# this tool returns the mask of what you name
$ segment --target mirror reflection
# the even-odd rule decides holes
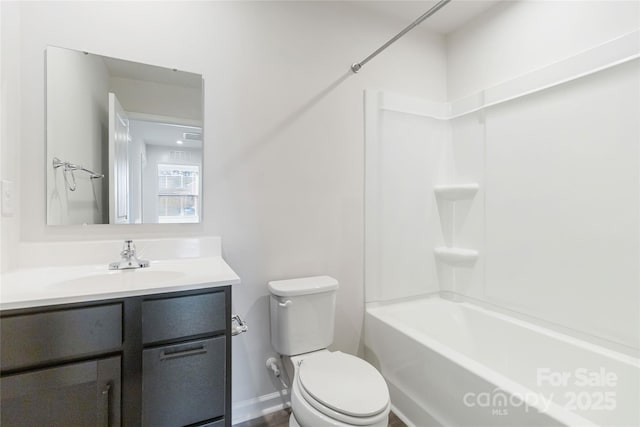
[[[200,221],[201,214],[203,133],[203,83],[201,75],[55,47],[48,47],[46,52],[47,172],[47,224],[52,225],[87,224],[191,223]]]

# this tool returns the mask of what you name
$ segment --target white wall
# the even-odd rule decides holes
[[[188,119],[198,123],[202,123],[203,109],[202,89],[176,85],[118,77],[111,77],[109,81],[110,90],[116,94],[120,103],[127,112],[134,112],[175,118]]]
[[[10,255],[15,253],[15,246],[19,239],[20,231],[20,200],[19,196],[21,185],[19,178],[20,172],[21,142],[21,103],[20,90],[21,72],[20,49],[20,38],[14,35],[19,34],[21,21],[20,8],[17,3],[3,3],[0,7],[0,20],[1,79],[0,100],[1,104],[0,145],[0,169],[2,173],[1,178],[13,183],[15,190],[13,204],[14,212],[12,216],[0,216],[1,228],[1,249],[0,272],[16,267],[17,260]]]
[[[272,383],[264,366],[264,359],[273,353],[269,341],[266,281],[315,274],[331,274],[340,281],[335,348],[352,353],[360,351],[363,302],[363,90],[374,86],[440,101],[446,100],[445,57],[442,38],[417,30],[370,63],[357,75],[350,74],[349,67],[396,33],[402,24],[360,9],[357,2],[164,2],[160,4],[148,2],[64,2],[46,3],[22,2],[21,26],[8,34],[20,43],[21,80],[11,80],[21,88],[12,100],[21,105],[20,149],[13,161],[20,162],[19,184],[29,182],[29,191],[21,191],[21,241],[37,241],[158,236],[222,235],[225,256],[244,282],[234,290],[234,310],[246,315],[251,331],[234,339],[234,372],[233,395],[234,403],[272,392],[279,385]],[[121,226],[45,227],[45,171],[31,166],[44,164],[44,48],[51,44],[200,73],[205,79],[204,216],[202,224]]]
[[[108,220],[108,206],[104,204],[103,191],[107,191],[106,163],[103,159],[108,136],[108,74],[106,66],[100,57],[66,49],[54,48],[47,49],[46,57],[47,103],[47,125],[47,223],[54,225],[83,224],[103,223]],[[55,169],[51,166],[53,158],[79,165],[105,175],[105,179],[93,180],[84,172],[75,172],[75,191],[71,191],[73,184],[71,173],[67,172],[67,182],[65,182],[63,167]]]
[[[557,61],[634,30],[639,27],[640,2],[631,0],[601,0],[583,1],[561,0],[521,0],[517,1],[505,1],[489,9],[446,37],[447,51],[447,84],[449,100],[455,100]]]

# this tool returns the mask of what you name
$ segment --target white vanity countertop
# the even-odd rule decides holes
[[[121,298],[141,295],[210,288],[238,284],[241,280],[220,255],[207,257],[175,259],[156,261],[151,261],[150,267],[141,269],[109,271],[107,264],[24,269],[0,275],[0,310],[27,308],[57,304],[63,304]]]

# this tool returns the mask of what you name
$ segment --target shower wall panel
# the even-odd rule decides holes
[[[477,183],[479,188],[478,192],[472,199],[456,201],[451,217],[453,222],[452,233],[456,247],[476,249],[480,255],[473,265],[451,269],[453,284],[446,284],[440,288],[448,287],[455,292],[481,299],[484,295],[483,281],[484,277],[485,256],[484,239],[484,223],[485,213],[484,209],[485,189],[485,113],[480,111],[450,120],[452,160],[451,164],[453,177],[452,181],[458,183]]]
[[[367,206],[367,278],[366,300],[370,302],[404,298],[438,291],[438,275],[432,249],[442,244],[443,238],[439,223],[437,204],[433,192],[433,186],[441,179],[447,155],[446,150],[449,137],[449,126],[447,122],[405,113],[385,111],[378,111],[378,136],[375,147],[369,146],[367,150],[367,173],[366,182],[369,187]]]
[[[639,206],[640,76],[640,63],[636,61],[533,95],[488,109],[486,119],[486,274],[484,286],[487,300],[576,330],[636,348],[640,348]]]

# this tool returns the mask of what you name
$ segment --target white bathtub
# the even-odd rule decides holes
[[[561,425],[640,426],[640,360],[507,316],[464,302],[453,302],[438,298],[426,298],[415,301],[367,308],[365,318],[365,336],[366,358],[381,370],[389,385],[394,409],[406,420],[419,427],[435,425],[450,426],[552,426]]]

